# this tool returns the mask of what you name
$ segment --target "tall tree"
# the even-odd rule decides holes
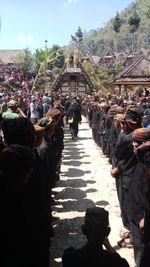
[[[76,33],[74,34],[76,35],[71,35],[72,42],[73,41],[76,45],[77,47],[80,51],[80,45],[83,39],[83,33],[80,26],[79,26]]]
[[[138,29],[139,28],[141,19],[140,18],[135,10],[134,10],[133,14],[129,17],[129,22],[128,20],[129,24],[130,30],[132,37],[132,51],[134,50],[135,46],[135,34]]]
[[[38,71],[42,62],[44,62],[45,58],[45,55],[44,50],[40,49],[36,49],[34,56],[34,59],[36,71]]]
[[[117,12],[115,17],[113,21],[113,30],[115,31],[116,35],[116,53],[118,50],[118,34],[120,31],[121,25],[121,21],[119,13]]]

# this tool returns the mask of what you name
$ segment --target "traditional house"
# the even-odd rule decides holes
[[[67,95],[74,96],[81,95],[87,93],[85,92],[90,92],[92,91],[94,87],[87,73],[79,60],[78,61],[77,55],[75,56],[74,54],[74,57],[71,57],[66,59],[66,63],[60,74],[58,75],[54,81],[52,86],[54,91],[59,91],[64,95],[69,94]]]
[[[99,65],[102,66],[106,67],[107,68],[111,68],[115,67],[116,62],[115,61],[115,54],[113,52],[109,51],[108,51],[103,55],[102,55],[99,61]]]
[[[114,80],[110,82],[110,86],[118,86],[121,92],[121,88],[124,87],[126,90],[128,86],[129,87],[138,85],[149,86],[150,86],[150,57],[145,57],[147,56],[143,55],[141,57],[137,59],[129,66],[124,69],[120,74],[116,76]]]
[[[132,53],[130,50],[124,59],[123,63],[122,63],[124,67],[128,67],[129,66],[137,60],[143,55],[145,55],[143,50],[141,48],[139,51]]]

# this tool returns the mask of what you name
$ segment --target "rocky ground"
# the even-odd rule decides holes
[[[117,241],[120,240],[119,233],[122,226],[120,216],[120,212],[115,185],[115,181],[110,174],[111,165],[108,163],[108,159],[102,154],[101,150],[94,142],[92,138],[91,130],[84,119],[81,125],[80,124],[79,137],[75,143],[70,137],[70,133],[66,130],[65,139],[65,148],[63,154],[63,159],[61,171],[61,178],[54,189],[55,195],[55,203],[52,208],[53,212],[53,215],[60,218],[53,223],[54,229],[54,236],[51,240],[51,267],[61,267],[61,257],[65,249],[71,246],[80,247],[86,241],[82,234],[80,226],[83,224],[83,220],[86,208],[96,205],[97,206],[103,207],[109,211],[111,231],[109,238],[111,244],[117,251],[120,255],[128,260],[130,267],[134,267],[133,249],[125,248],[118,249],[117,245]]]

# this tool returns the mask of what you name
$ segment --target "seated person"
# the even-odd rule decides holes
[[[83,247],[79,249],[69,248],[65,250],[62,257],[62,261],[63,267],[100,267],[126,267],[130,267],[126,260],[119,255],[111,246],[107,238],[110,232],[109,221],[109,213],[105,209],[98,207],[93,207],[86,210],[85,218],[85,222],[82,226],[82,231],[84,235],[85,235],[87,239],[87,243]],[[103,248],[103,244],[107,248],[105,249]]]

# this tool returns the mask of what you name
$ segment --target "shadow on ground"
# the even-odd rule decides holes
[[[65,167],[65,171],[61,172],[61,176],[65,178],[65,179],[58,181],[56,188],[52,189],[57,191],[57,186],[62,190],[55,194],[54,201],[52,208],[53,213],[64,219],[55,220],[54,227],[54,236],[52,240],[51,255],[51,267],[62,267],[61,260],[62,255],[64,250],[65,249],[71,246],[76,247],[80,247],[85,242],[85,238],[81,231],[81,226],[84,220],[84,215],[87,208],[95,206],[97,204],[92,200],[87,198],[87,193],[93,193],[93,194],[97,191],[94,187],[95,181],[91,178],[87,180],[82,179],[87,175],[90,175],[91,172],[90,167],[90,162],[85,160],[88,159],[89,155],[86,155],[83,145],[78,142],[73,142],[70,138],[69,134],[67,134],[65,140],[65,148],[63,154],[63,164]],[[86,171],[82,168],[81,164],[87,164]],[[86,188],[89,184],[93,185],[93,188]],[[79,137],[79,140],[86,139],[92,139]],[[81,216],[80,218],[79,215],[75,215],[80,212]],[[101,201],[102,206],[105,202]],[[88,129],[83,129],[81,130],[85,131]]]

